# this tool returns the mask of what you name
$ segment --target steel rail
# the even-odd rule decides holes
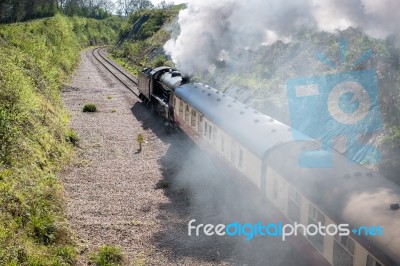
[[[98,47],[94,49],[93,48],[92,53],[93,57],[107,70],[128,89],[136,96],[139,97],[139,93],[140,94],[138,90],[134,89],[138,84],[137,80],[129,76],[122,70],[111,61],[100,53],[100,50],[104,48],[102,47]]]

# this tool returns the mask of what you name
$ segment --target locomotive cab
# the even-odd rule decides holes
[[[164,117],[167,123],[174,121],[173,112],[173,93],[175,89],[184,83],[185,83],[189,80],[185,77],[178,71],[169,67],[162,66],[164,67],[153,68],[147,68],[140,72],[138,76],[138,89],[140,92],[140,99],[144,102],[151,105],[162,117]]]

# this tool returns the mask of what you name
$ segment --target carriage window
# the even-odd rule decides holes
[[[291,187],[289,187],[289,199],[293,201],[293,202],[299,206],[301,205],[301,197],[299,193],[297,191]]]
[[[239,155],[238,166],[241,167],[242,167],[243,161],[243,151],[241,148],[239,151]]]
[[[333,255],[333,266],[353,266],[354,260],[353,254],[354,255],[355,244],[353,240],[347,236],[341,236],[338,234],[334,236]]]
[[[316,223],[321,222],[323,225],[325,222],[325,217],[317,208],[310,204],[309,209],[309,223],[311,223],[318,224]]]
[[[191,113],[191,126],[194,127],[195,127],[196,123],[196,110],[192,110]]]
[[[184,109],[183,105],[183,101],[181,100],[180,99],[179,108],[179,114],[181,118],[183,115],[183,107]]]
[[[217,128],[215,125],[213,128],[212,137],[213,145],[216,145],[217,137]]]
[[[276,179],[274,177],[273,179],[273,191],[274,199],[276,200],[278,197],[278,184]]]
[[[203,130],[202,125],[201,124],[203,120],[203,117],[200,113],[199,115],[198,126],[198,130],[199,134],[202,134]]]
[[[185,121],[189,121],[189,107],[186,103],[185,114]]]
[[[308,224],[318,224],[320,221],[323,226],[325,223],[325,217],[317,208],[310,204],[309,209],[308,220]],[[322,252],[323,252],[323,244],[324,236],[320,234],[318,234],[314,236],[309,235],[308,237],[310,240],[315,246],[318,249]]]
[[[207,134],[208,130],[207,132],[208,128],[208,124],[209,123],[205,122],[204,129],[204,134],[207,138]]]
[[[207,128],[209,129],[209,132],[208,137],[210,141],[212,137],[212,126],[211,125]]]
[[[355,244],[353,240],[347,236],[341,236],[340,242],[350,253],[354,255]]]
[[[288,216],[291,221],[300,221],[300,216],[301,208],[300,210],[301,202],[301,197],[299,193],[296,190],[289,186],[289,190],[288,212]]]
[[[235,163],[235,162],[236,154],[235,156],[236,148],[236,144],[234,140],[232,140],[231,143],[231,162],[234,163]]]
[[[380,263],[370,255],[367,256],[367,261],[366,266],[382,266],[382,264]]]

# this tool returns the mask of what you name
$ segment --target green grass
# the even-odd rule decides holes
[[[83,112],[96,112],[97,110],[97,109],[96,105],[92,103],[87,103],[89,104],[85,104],[83,108]]]
[[[132,220],[131,223],[131,225],[136,226],[141,226],[142,224],[143,223],[137,220]]]
[[[73,31],[77,37],[80,44],[84,46],[104,45],[113,43],[116,39],[118,33],[124,20],[114,17],[103,20],[99,20],[83,18],[79,17],[73,17],[69,19],[73,26]]]
[[[124,256],[122,250],[118,247],[106,245],[100,247],[98,251],[90,255],[90,263],[97,266],[115,266],[122,265],[124,258]]]
[[[76,146],[79,140],[79,136],[78,135],[75,131],[71,130],[68,130],[66,134],[66,138],[68,142],[72,144],[74,146]]]
[[[141,253],[138,253],[135,257],[133,261],[133,265],[136,266],[142,266],[146,265],[146,256],[144,252],[139,252]]]
[[[58,15],[52,18],[40,19],[25,23],[0,25],[0,177],[0,265],[74,265],[76,261],[76,247],[64,214],[63,188],[57,174],[63,164],[70,160],[72,147],[78,142],[78,137],[68,126],[69,116],[63,106],[60,95],[60,87],[68,78],[77,65],[79,58],[79,51],[88,45],[105,44],[113,40],[118,33],[110,26],[117,21],[102,22],[83,18],[69,18]]]

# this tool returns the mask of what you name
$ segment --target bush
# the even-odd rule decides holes
[[[85,104],[85,106],[83,108],[83,112],[96,112],[97,110],[97,108],[95,104],[89,103],[90,104]]]
[[[161,55],[162,56],[158,56],[152,63],[152,66],[155,67],[159,67],[164,66],[166,65],[168,60],[167,60],[165,56]]]
[[[157,183],[155,188],[158,189],[166,189],[170,187],[170,183],[169,181],[165,179],[162,179]]]
[[[122,265],[123,259],[123,253],[121,249],[117,247],[114,246],[104,245],[95,253],[90,256],[90,263],[95,265],[98,266],[115,266]]]
[[[77,259],[77,252],[75,248],[68,246],[65,246],[57,248],[55,252],[59,259],[59,264],[64,265],[76,265]]]
[[[66,133],[66,138],[68,142],[75,146],[76,146],[79,140],[79,138],[76,132],[72,130],[68,130],[67,135]]]

